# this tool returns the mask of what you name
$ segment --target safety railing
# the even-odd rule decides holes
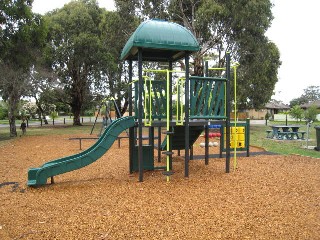
[[[225,108],[226,100],[225,98],[226,78],[218,77],[203,77],[192,76],[190,79],[190,119],[226,119]]]

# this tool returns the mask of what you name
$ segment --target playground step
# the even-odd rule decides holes
[[[175,133],[172,131],[166,131],[161,133],[168,135],[173,135]]]
[[[175,153],[171,151],[164,151],[166,152],[162,152],[162,154],[169,155],[173,155]]]
[[[165,171],[161,173],[166,176],[170,176],[174,174],[174,171]]]

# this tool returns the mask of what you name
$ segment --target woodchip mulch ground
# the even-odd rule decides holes
[[[173,165],[175,173],[168,183],[160,171],[145,172],[143,183],[138,182],[138,174],[128,174],[128,140],[123,138],[120,150],[116,144],[98,161],[82,169],[54,177],[56,184],[38,188],[30,188],[26,186],[28,168],[39,166],[50,160],[79,152],[79,142],[67,140],[70,136],[27,136],[19,138],[0,149],[0,239],[154,239],[320,239],[320,159],[297,156],[263,155],[248,157],[238,157],[238,168],[229,174],[225,174],[225,159],[211,159],[209,165],[205,166],[203,161],[191,161],[190,166],[190,177],[185,179],[183,158],[175,157]],[[90,146],[93,142],[89,140],[83,143],[84,148]],[[198,147],[194,152],[198,153],[205,150]],[[210,148],[210,152],[217,151],[217,148]],[[252,147],[251,151],[260,151]]]

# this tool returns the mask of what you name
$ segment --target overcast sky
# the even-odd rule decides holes
[[[275,99],[283,101],[287,103],[294,98],[300,97],[304,89],[311,85],[320,86],[320,74],[318,73],[320,66],[319,58],[320,54],[320,30],[319,26],[320,20],[320,0],[274,0],[273,2],[275,5],[273,9],[274,20],[270,29],[268,30],[267,35],[278,47],[280,51],[282,64],[278,73],[279,80],[276,86],[276,92]]]
[[[278,76],[279,80],[276,86],[274,99],[281,100],[285,103],[289,103],[294,98],[298,98],[303,94],[303,90],[312,85],[316,86],[320,86],[320,73],[317,68],[320,67],[319,57],[320,55],[320,11],[320,0],[271,0],[274,4],[273,10],[274,19],[271,27],[266,34],[279,48],[281,56],[282,66],[280,67]],[[39,13],[43,14],[56,8],[61,8],[66,3],[70,2],[70,0],[34,0],[33,7],[33,11]],[[98,0],[100,7],[104,7],[108,10],[115,10],[114,4],[113,0]]]
[[[33,10],[34,12],[43,14],[54,9],[63,7],[64,5],[65,4],[71,1],[72,0],[34,0],[33,5]],[[112,0],[98,0],[99,6],[102,7],[103,7],[110,11],[115,10],[114,1]]]

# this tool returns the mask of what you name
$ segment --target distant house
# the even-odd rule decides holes
[[[316,105],[319,110],[320,108],[320,100],[317,100],[309,103],[307,103],[300,105],[301,108],[306,110],[307,109],[312,106],[315,105]]]
[[[288,111],[290,110],[290,106],[283,103],[274,102],[272,103],[267,103],[266,106],[265,106],[268,111],[271,115],[272,117],[274,114],[278,114],[282,112]]]
[[[266,103],[265,107],[259,110],[253,109],[248,110],[248,117],[251,119],[265,119],[266,114],[268,113],[271,119],[274,119],[274,115],[282,112],[289,111],[290,109],[289,105],[277,102]]]

